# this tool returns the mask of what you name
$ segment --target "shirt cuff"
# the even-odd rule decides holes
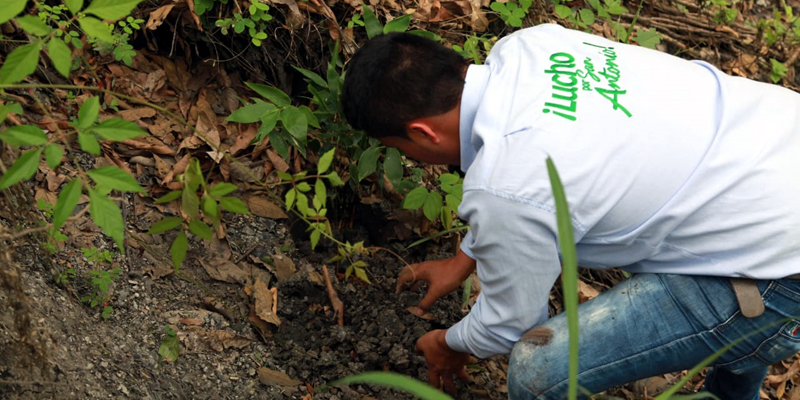
[[[472,252],[470,248],[474,241],[472,231],[468,230],[467,234],[465,236],[462,240],[460,247],[461,251],[469,257],[474,260],[476,259]]]

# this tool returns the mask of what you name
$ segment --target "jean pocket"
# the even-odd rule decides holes
[[[776,333],[761,343],[753,353],[749,355],[728,363],[719,365],[727,369],[736,374],[744,373],[755,368],[772,365],[780,361],[791,357],[800,351],[800,321],[793,320],[784,323]]]

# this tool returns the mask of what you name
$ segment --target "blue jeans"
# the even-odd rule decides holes
[[[758,400],[760,387],[770,365],[800,352],[800,280],[759,281],[758,286],[767,309],[759,318],[742,317],[729,278],[655,274],[639,274],[622,282],[612,289],[579,306],[579,385],[592,393],[644,378],[691,368],[713,353],[739,338],[766,326],[764,330],[748,337],[718,358],[706,378],[706,389],[723,400]],[[529,399],[565,399],[568,385],[568,336],[566,315],[562,313],[529,331],[514,347],[511,357],[508,376],[509,395],[512,400]]]

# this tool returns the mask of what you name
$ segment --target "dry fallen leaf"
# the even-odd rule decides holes
[[[236,155],[240,151],[248,147],[250,142],[256,137],[257,133],[257,129],[254,124],[249,124],[240,134],[236,136],[236,140],[229,150],[232,155]]]
[[[582,281],[583,280],[578,280],[578,292],[579,302],[582,303],[586,301],[590,300],[598,296],[600,293],[598,290]]]
[[[49,191],[53,192],[57,191],[61,184],[66,180],[66,176],[58,174],[53,171],[49,171],[46,176],[47,186]]]
[[[287,172],[289,170],[289,166],[287,162],[279,155],[275,152],[271,150],[267,150],[267,154],[274,167],[279,171],[283,172]]]
[[[268,199],[260,196],[251,196],[247,199],[247,203],[251,212],[256,215],[259,216],[272,219],[286,219],[288,217],[281,207],[277,206]]]
[[[255,311],[257,316],[266,322],[279,326],[281,322],[275,312],[273,312],[273,295],[263,280],[257,279],[253,287],[253,293],[255,300]]]
[[[232,347],[240,349],[252,343],[251,339],[239,335],[232,331],[200,328],[198,327],[188,326],[183,332],[182,342],[188,353],[195,353],[212,351],[221,352]]]
[[[210,261],[204,260],[199,260],[202,266],[209,276],[216,280],[232,283],[238,283],[245,284],[250,274],[232,262],[225,260]]]
[[[185,154],[183,158],[173,165],[170,171],[164,178],[161,182],[162,185],[165,185],[173,181],[174,177],[177,175],[184,173],[189,164],[191,158],[189,154]]]
[[[202,326],[204,323],[203,319],[197,318],[184,317],[179,320],[181,324],[189,326]]]
[[[124,110],[117,113],[117,117],[118,116],[128,121],[135,122],[143,118],[150,118],[156,115],[157,113],[155,109],[148,107],[137,108],[128,110]]]
[[[154,266],[150,267],[146,267],[143,272],[151,277],[151,279],[156,280],[169,275],[173,273],[174,269],[170,266],[165,263],[159,263]]]
[[[425,320],[430,321],[435,319],[435,317],[430,313],[425,312],[421,309],[415,306],[411,306],[406,309],[407,311],[416,316],[420,318]]]
[[[162,25],[167,16],[176,5],[175,3],[171,4],[168,4],[160,7],[154,11],[151,12],[146,27],[147,29],[154,30],[161,25]]]
[[[120,142],[132,148],[149,151],[153,153],[164,155],[174,155],[175,151],[173,150],[158,139],[152,136],[147,136],[134,139],[128,139]]]
[[[298,380],[293,379],[286,374],[282,372],[263,367],[258,368],[258,373],[259,381],[263,384],[269,386],[297,386],[302,384],[302,382]]]
[[[279,282],[290,278],[296,273],[297,269],[295,266],[294,261],[289,257],[283,254],[280,251],[272,257],[274,262],[276,272],[276,276]]]
[[[156,173],[158,177],[162,179],[168,175],[172,169],[173,165],[166,161],[160,157],[154,154],[153,158],[156,169]]]

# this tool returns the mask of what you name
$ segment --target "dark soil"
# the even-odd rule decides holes
[[[343,377],[366,371],[394,371],[426,381],[427,371],[424,358],[414,353],[415,339],[432,329],[448,327],[465,315],[457,292],[440,300],[431,311],[434,320],[424,320],[405,310],[419,301],[423,292],[394,294],[395,278],[404,263],[385,252],[367,259],[370,286],[352,277],[344,280],[344,266],[330,265],[332,283],[345,306],[344,326],[338,327],[320,274],[323,262],[334,254],[332,246],[312,253],[307,242],[294,242],[285,224],[256,216],[236,216],[227,218],[227,241],[236,264],[254,274],[265,274],[270,265],[254,261],[278,253],[281,246],[296,265],[297,273],[274,284],[278,293],[277,312],[281,325],[258,328],[247,321],[249,299],[242,284],[213,280],[200,265],[216,255],[201,241],[191,241],[191,250],[180,274],[163,275],[173,235],[150,236],[134,233],[126,256],[116,256],[111,264],[87,262],[79,249],[91,247],[114,250],[114,246],[89,223],[82,225],[87,234],[69,239],[58,253],[51,257],[39,242],[30,238],[12,248],[29,312],[31,340],[21,336],[14,327],[10,289],[0,290],[0,380],[0,399],[65,399],[110,398],[163,399],[409,399],[411,395],[368,384],[319,391],[321,386]],[[461,387],[458,398],[505,398],[504,358],[479,362],[470,370],[475,382]],[[120,268],[123,274],[112,287],[114,312],[108,320],[100,317],[100,308],[91,308],[78,300],[91,291],[87,275],[90,270]],[[177,331],[182,353],[174,363],[161,361],[158,352],[167,324]],[[136,205],[136,199],[125,204],[131,232],[146,231],[155,218]],[[55,276],[69,268],[75,268],[77,277],[65,287],[56,284]],[[420,261],[419,257],[406,251],[400,242],[388,246],[410,262]],[[273,371],[287,373],[289,382],[258,376]],[[355,227],[347,236],[369,240],[366,228]],[[436,244],[416,252],[448,256]],[[8,226],[16,221],[6,208],[0,222]],[[31,350],[30,342],[38,345],[40,353]]]

